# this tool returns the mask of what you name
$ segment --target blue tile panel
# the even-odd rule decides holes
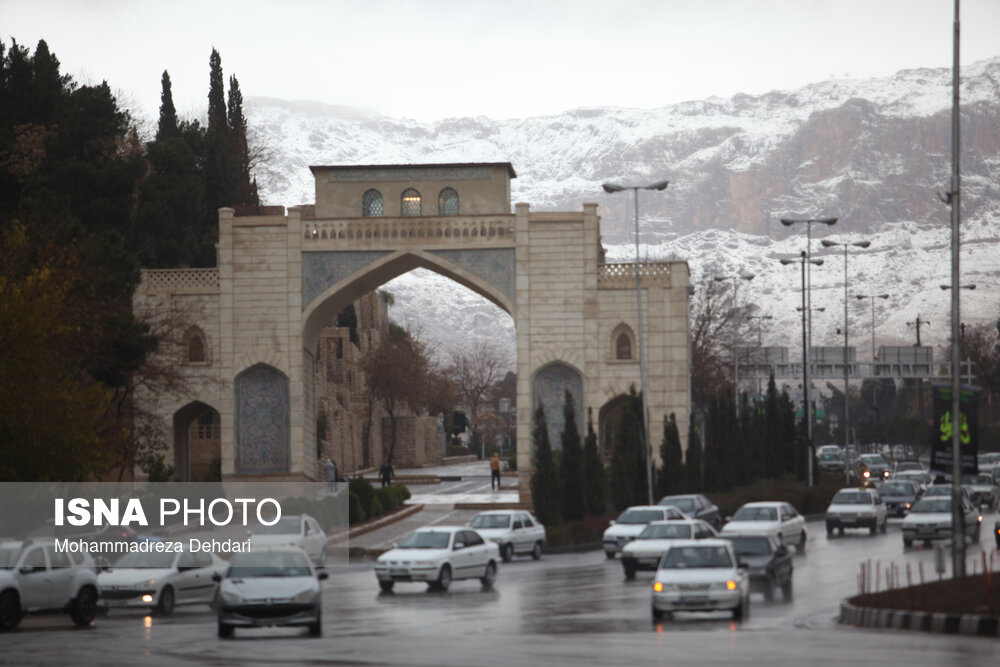
[[[327,289],[338,282],[361,270],[366,266],[390,254],[388,251],[352,251],[348,252],[302,252],[302,310]]]
[[[235,380],[235,473],[242,474],[280,473],[290,471],[290,401],[289,380],[284,374],[269,366],[258,364],[239,374]]]
[[[535,374],[532,385],[533,402],[532,416],[540,401],[544,410],[549,433],[550,442],[554,450],[560,450],[562,433],[565,429],[564,409],[566,389],[573,398],[577,421],[577,427],[582,439],[586,435],[583,426],[583,407],[584,386],[582,376],[570,366],[557,362],[544,367]]]
[[[511,248],[494,248],[492,249],[439,250],[428,251],[428,254],[437,256],[456,266],[478,277],[504,294],[512,304],[516,304],[515,263],[515,250]]]

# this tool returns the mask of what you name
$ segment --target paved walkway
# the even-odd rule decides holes
[[[481,505],[519,503],[519,495],[516,476],[505,476],[501,478],[501,489],[491,490],[489,463],[484,460],[451,465],[395,470],[400,483],[408,485],[411,495],[405,506],[422,505],[423,509],[402,519],[392,522],[349,540],[349,547],[375,551],[390,548],[393,542],[397,542],[417,528],[428,525],[466,525],[481,509],[456,509],[456,505],[476,504]],[[406,484],[406,477],[437,477],[442,481],[432,484]],[[377,473],[364,475],[377,485]]]

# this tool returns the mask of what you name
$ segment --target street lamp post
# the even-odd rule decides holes
[[[871,320],[872,324],[871,335],[872,359],[872,375],[874,375],[874,365],[876,361],[875,334],[875,308],[874,310],[875,299],[887,299],[891,296],[888,294],[879,294],[877,295],[856,295],[856,299],[860,300],[867,299],[871,299]]]
[[[751,315],[746,318],[748,320],[757,320],[758,346],[758,353],[762,355],[762,324],[763,320],[772,320],[774,316],[768,315]],[[762,394],[761,389],[759,371],[758,374],[758,397]]]
[[[739,411],[739,371],[737,347],[737,342],[739,322],[737,316],[738,301],[737,300],[739,279],[750,281],[754,279],[755,274],[744,273],[739,275],[729,276],[715,276],[713,280],[721,282],[732,279],[734,289],[732,298],[733,328],[734,381],[734,403],[738,415]]]
[[[648,502],[653,505],[652,452],[649,434],[649,417],[643,330],[640,253],[639,236],[638,189],[662,191],[668,187],[669,181],[663,180],[643,185],[626,185],[609,182],[601,185],[605,192],[610,193],[632,190],[634,195],[635,246],[636,252],[635,269],[637,309],[637,338],[640,367],[640,374],[643,414],[643,431],[642,435],[646,468]]]
[[[825,247],[843,246],[844,250],[844,408],[843,412],[844,422],[844,449],[846,454],[850,442],[849,429],[849,365],[848,352],[849,348],[848,287],[849,282],[848,275],[848,248],[852,246],[864,249],[870,247],[871,242],[867,240],[849,243],[845,242],[840,243],[824,239],[820,243]]]
[[[809,355],[808,347],[809,343],[808,329],[807,280],[807,265],[822,265],[825,261],[821,259],[815,260],[808,259],[807,252],[803,251],[799,259],[780,259],[781,264],[786,266],[797,262],[802,263],[802,325],[803,363],[803,387],[804,397],[803,414],[806,426],[807,470],[808,485],[813,486],[813,473],[812,420],[810,400],[810,388]]]

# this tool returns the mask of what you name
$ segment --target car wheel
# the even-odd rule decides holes
[[[0,597],[0,630],[9,630],[14,628],[19,624],[21,617],[20,600],[17,592],[13,590],[7,590]]]
[[[531,555],[534,560],[538,560],[542,557],[543,549],[543,545],[541,541],[536,541],[534,545],[532,550]]]
[[[796,548],[799,553],[804,553],[806,550],[807,535],[804,529],[801,533],[799,541]]]
[[[433,588],[441,591],[445,591],[449,588],[452,578],[451,567],[447,564],[442,566],[439,576],[433,585]]]
[[[737,621],[742,621],[748,619],[749,615],[749,596],[741,597],[740,603],[733,610],[733,618]]]
[[[497,568],[495,562],[491,560],[487,565],[484,576],[480,578],[481,585],[483,589],[491,589],[496,579]]]
[[[878,528],[877,524],[874,524],[869,527],[870,535],[874,536],[878,532]]]
[[[908,548],[912,547],[913,540],[903,537],[903,542],[904,548]]]
[[[774,598],[774,593],[776,586],[775,579],[769,578],[767,581],[763,590],[764,599],[768,602],[772,602]]]
[[[664,612],[658,609],[654,605],[651,609],[652,617],[654,621],[663,619],[664,615]]]
[[[379,584],[381,591],[388,593],[392,592],[395,582],[390,580],[380,580]]]
[[[503,561],[507,562],[511,561],[514,555],[514,549],[512,543],[505,543],[501,548],[501,556]]]
[[[627,565],[623,563],[623,567],[624,575],[626,580],[633,580],[636,574],[636,570],[635,566]]]
[[[838,527],[838,534],[839,536],[843,536],[844,534],[844,529],[841,525],[841,527]]]
[[[977,524],[973,532],[973,542],[978,543],[980,540],[980,530],[981,524]]]
[[[826,531],[828,539],[833,537],[835,529],[831,526],[827,524]]]
[[[886,518],[881,525],[880,532],[884,535],[887,531],[887,516]]]
[[[321,614],[317,614],[316,622],[308,625],[308,632],[310,637],[320,637],[322,634],[322,618]]]
[[[97,600],[98,598],[96,590],[90,586],[86,586],[80,590],[75,600],[71,603],[70,614],[71,618],[76,625],[81,626],[88,626],[94,621],[97,611]]]
[[[232,638],[234,633],[234,626],[224,623],[220,620],[218,623],[218,637],[223,638]]]
[[[605,554],[606,558],[610,560],[615,558],[615,552],[611,551],[605,551]]]
[[[782,585],[782,594],[784,601],[788,602],[792,600],[793,594],[793,584],[792,575],[793,574],[789,573],[789,577],[786,583]]]
[[[161,591],[160,598],[155,610],[158,615],[167,616],[171,615],[174,609],[175,603],[175,596],[173,588],[168,586]]]

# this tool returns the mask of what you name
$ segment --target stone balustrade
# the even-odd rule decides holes
[[[379,218],[364,218],[344,220],[322,220],[306,219],[302,221],[304,246],[317,245],[347,245],[418,244],[452,244],[464,246],[500,245],[509,246],[515,243],[515,217],[511,215],[487,215],[483,216],[462,216]]]
[[[196,294],[201,293],[214,293],[219,291],[219,268],[182,268],[178,269],[142,269],[139,291],[149,293],[155,292]]]
[[[635,288],[636,282],[635,263],[608,263],[598,267],[598,289],[616,289]],[[671,283],[671,264],[667,262],[641,263],[640,276],[642,286],[650,286],[669,287]]]

